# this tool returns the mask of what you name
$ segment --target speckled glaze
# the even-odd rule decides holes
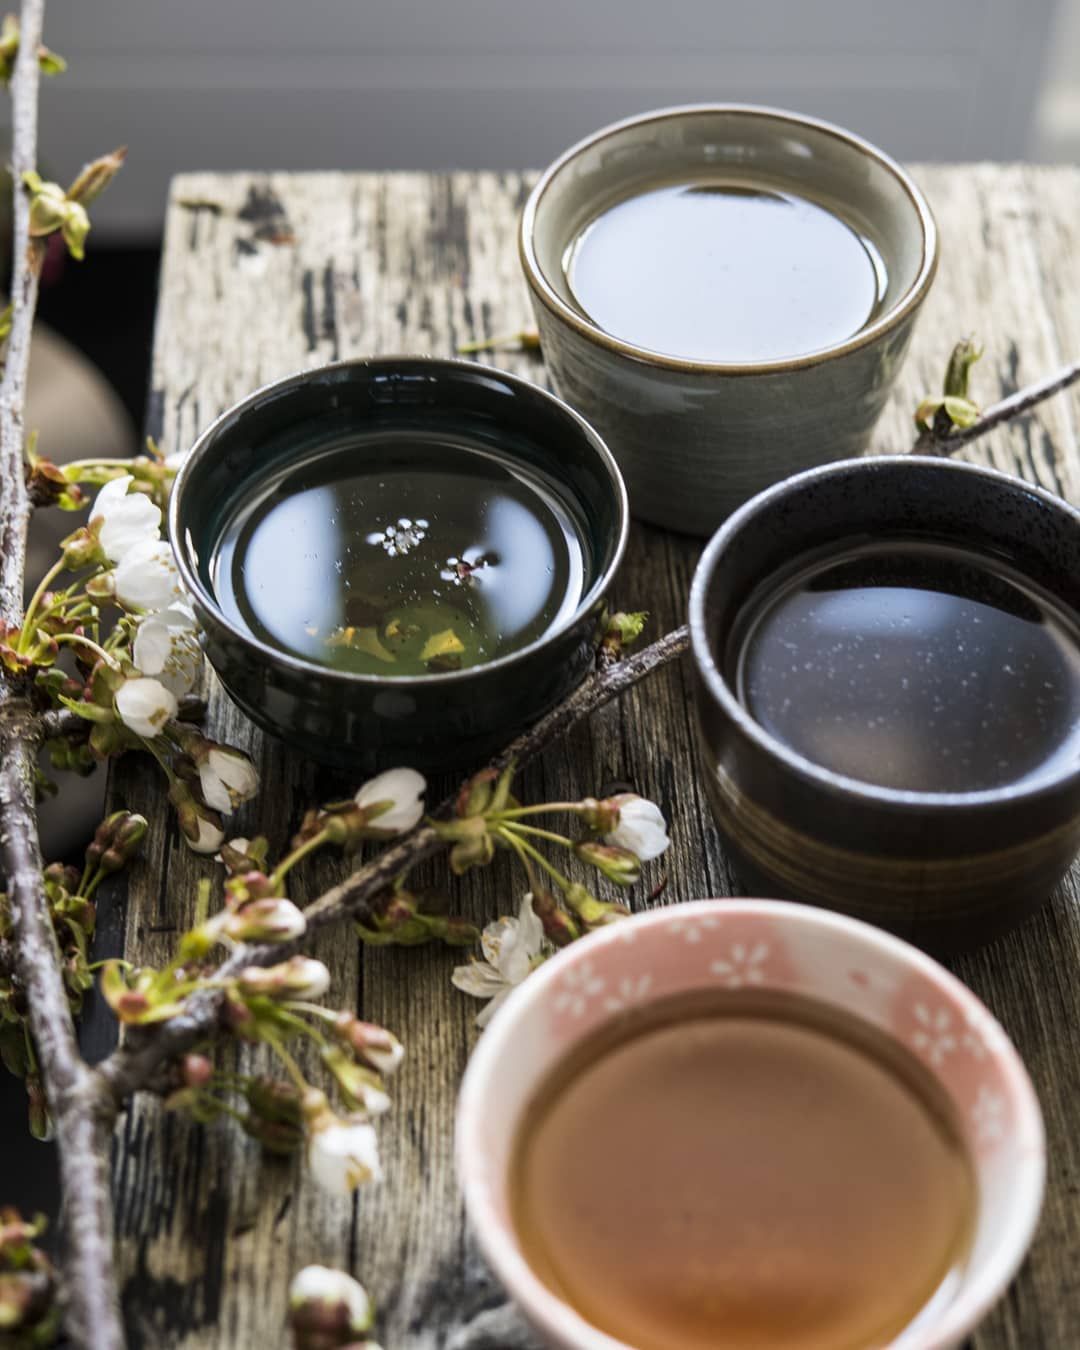
[[[512,1223],[509,1175],[515,1135],[541,1084],[580,1041],[638,1006],[693,992],[751,987],[802,995],[869,1023],[917,1056],[952,1100],[976,1176],[978,1211],[972,1252],[952,1298],[932,1301],[890,1344],[891,1350],[949,1350],[961,1344],[1005,1291],[1029,1244],[1041,1209],[1045,1171],[1044,1129],[1038,1103],[1021,1059],[996,1020],[968,989],[930,958],[874,927],[808,907],[769,900],[701,900],[655,909],[596,932],[556,954],[513,992],[485,1032],[469,1064],[458,1101],[456,1133],[457,1167],[468,1214],[485,1256],[545,1345],[561,1350],[630,1350],[586,1321],[543,1284],[528,1264]]]
[[[500,745],[567,695],[592,667],[605,595],[624,552],[628,522],[626,492],[617,466],[600,438],[580,417],[555,397],[519,378],[469,362],[415,357],[389,357],[340,363],[302,372],[259,390],[227,412],[198,439],[178,475],[170,501],[169,530],[183,580],[192,595],[207,655],[227,692],[253,721],[310,757],[358,773],[401,764],[427,769],[465,769],[479,764]],[[461,671],[391,679],[331,670],[285,653],[229,621],[216,600],[212,580],[212,555],[229,515],[263,478],[324,437],[330,442],[366,427],[459,435],[518,460],[574,505],[582,527],[586,576],[583,597],[574,611],[535,642],[513,653]]]
[[[709,802],[745,886],[855,914],[938,951],[978,945],[1008,928],[1042,903],[1080,850],[1080,762],[1066,763],[1044,777],[980,792],[926,793],[882,788],[841,776],[806,760],[763,730],[740,703],[714,656],[751,588],[803,551],[855,536],[905,532],[962,545],[1005,559],[1073,613],[1080,613],[1080,513],[1060,499],[1011,476],[961,462],[898,455],[838,463],[804,473],[757,496],[730,518],[710,542],[698,566],[691,591],[690,621],[697,690],[698,743]]]
[[[525,205],[520,228],[520,251],[547,364],[558,390],[606,439],[626,475],[633,514],[671,529],[706,535],[749,496],[794,472],[864,450],[906,352],[915,318],[931,284],[938,259],[934,219],[922,194],[900,167],[868,143],[827,123],[776,110],[736,105],[704,105],[648,113],[608,127],[570,149],[545,172]],[[801,193],[834,210],[874,240],[886,264],[889,284],[879,315],[847,341],[793,359],[741,364],[694,361],[659,355],[614,338],[597,327],[573,301],[563,273],[564,250],[597,212],[636,190],[676,178],[721,173],[735,181],[741,175]]]

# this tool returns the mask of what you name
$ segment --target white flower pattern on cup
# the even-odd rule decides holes
[[[626,976],[621,979],[615,991],[605,999],[605,1007],[608,1011],[615,1012],[626,1010],[643,1002],[647,999],[652,987],[652,976],[648,973],[635,976]]]
[[[710,970],[728,988],[735,989],[751,985],[761,985],[765,978],[764,964],[769,954],[769,946],[761,941],[751,946],[742,942],[736,942],[732,946],[726,959],[717,959],[711,963]]]
[[[704,917],[681,917],[673,921],[669,927],[669,932],[672,937],[680,938],[689,945],[696,945],[701,942],[706,932],[717,929],[720,921],[715,917],[706,916]]]
[[[574,1018],[580,1018],[584,1014],[591,999],[603,991],[605,984],[605,980],[596,974],[590,961],[585,961],[566,972],[561,983],[560,992],[556,995],[554,1006],[557,1012],[566,1012]]]
[[[1005,1125],[1006,1103],[1003,1096],[984,1084],[980,1088],[971,1113],[971,1119],[974,1127],[977,1142],[984,1144],[1000,1141],[1005,1136]]]
[[[912,1035],[911,1042],[914,1048],[923,1053],[932,1066],[939,1067],[944,1063],[947,1057],[958,1049],[960,1043],[952,1027],[952,1017],[948,1009],[942,1008],[932,1010],[922,1003],[916,1003],[913,1009],[915,1019],[919,1025]]]

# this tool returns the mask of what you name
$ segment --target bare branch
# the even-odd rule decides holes
[[[523,764],[596,710],[686,651],[690,640],[685,625],[616,665],[599,671],[533,728],[522,734],[494,759],[493,764],[500,768],[513,761]],[[215,1031],[222,995],[206,992],[192,996],[183,1013],[156,1027],[129,1032],[124,1042],[98,1069],[119,1107],[130,1094],[148,1083],[164,1060],[180,1054]],[[378,903],[398,875],[445,848],[445,844],[430,827],[423,824],[386,848],[372,861],[314,900],[305,910],[310,931],[349,917],[371,921],[378,913]],[[280,962],[299,947],[302,944],[241,946],[218,972],[225,978],[247,965]],[[449,801],[441,805],[438,813],[446,813]]]
[[[23,414],[31,339],[43,251],[41,242],[31,240],[29,232],[29,199],[22,186],[22,174],[36,167],[39,72],[37,55],[42,31],[45,0],[24,0],[21,10],[19,50],[12,85],[13,117],[12,165],[14,236],[12,276],[12,321],[0,390],[0,618],[15,625],[21,616],[25,572],[26,538],[31,509],[25,484]]]
[[[62,973],[61,959],[44,892],[33,788],[34,755],[41,735],[22,682],[5,674],[0,677],[0,868],[5,876],[12,931],[11,954],[16,975],[26,994],[31,1027],[59,1149],[62,1188],[67,1302],[66,1324],[73,1343],[88,1350],[122,1350],[124,1338],[113,1275],[112,1221],[108,1167],[113,1106],[100,1081],[81,1058]],[[29,204],[21,178],[36,162],[39,66],[44,0],[23,0],[19,49],[12,83],[14,234],[11,331],[0,389],[0,619],[15,626],[21,622],[30,503],[25,483],[23,415],[31,338],[43,248],[29,237]]]

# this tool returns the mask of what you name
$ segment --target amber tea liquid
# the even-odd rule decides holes
[[[589,1322],[637,1350],[869,1350],[886,1344],[933,1302],[948,1298],[967,1258],[976,1212],[974,1175],[945,1094],[921,1064],[888,1037],[859,1021],[796,996],[752,991],[719,991],[677,998],[631,1015],[584,1045],[540,1090],[516,1142],[511,1175],[514,1223],[526,1257],[540,1278]]]

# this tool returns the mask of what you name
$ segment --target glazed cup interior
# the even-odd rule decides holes
[[[291,376],[260,390],[227,412],[200,437],[179,473],[170,503],[170,533],[185,583],[200,605],[250,649],[292,667],[308,669],[321,681],[405,686],[466,681],[478,671],[516,663],[595,607],[620,563],[628,529],[625,491],[617,467],[603,443],[578,415],[550,394],[510,375],[469,362],[412,357],[388,357],[339,363]],[[286,467],[301,463],[348,438],[357,437],[356,461],[376,453],[363,439],[384,429],[414,433],[418,440],[460,436],[476,448],[490,447],[526,468],[569,508],[578,524],[583,545],[584,576],[581,597],[573,612],[527,647],[457,672],[394,678],[335,671],[268,646],[252,632],[233,623],[221,608],[214,582],[216,552],[226,528],[239,508]]]
[[[511,1215],[509,1174],[516,1132],[543,1081],[583,1038],[596,1032],[627,1008],[676,995],[744,984],[808,997],[859,1018],[884,1032],[922,1060],[952,1101],[976,1175],[978,1210],[973,1248],[952,1298],[932,1302],[892,1344],[899,1350],[944,1350],[961,1342],[1001,1295],[1029,1246],[1041,1205],[1044,1182],[1044,1132],[1037,1100],[1021,1060],[999,1024],[967,988],[919,950],[864,923],[806,906],[777,901],[724,899],[669,906],[613,925],[564,950],[531,975],[501,1008],[473,1054],[461,1091],[457,1119],[457,1166],[469,1216],[487,1260],[533,1326],[559,1350],[629,1350],[584,1320],[534,1275],[518,1241]]]
[[[922,792],[894,789],[844,777],[802,757],[759,726],[737,698],[731,671],[736,654],[728,648],[740,613],[752,594],[767,594],[770,576],[781,576],[801,554],[816,556],[861,540],[902,537],[957,546],[1001,560],[1056,599],[1067,611],[1080,615],[1080,513],[1064,501],[1013,476],[963,462],[925,456],[901,455],[842,461],[797,475],[758,495],[728,519],[707,546],[695,574],[690,597],[690,627],[694,659],[706,693],[764,754],[823,790],[841,787],[863,798],[914,810],[954,801],[966,805],[1016,799],[1048,788],[1049,778],[966,793]],[[1059,781],[1076,778],[1080,765],[1063,762],[1054,772]]]
[[[936,257],[936,233],[929,207],[909,177],[896,163],[862,139],[824,122],[779,110],[739,105],[706,105],[671,108],[639,116],[604,129],[570,149],[546,171],[527,203],[521,224],[522,263],[535,292],[564,318],[616,347],[662,365],[670,359],[608,337],[579,308],[566,281],[565,254],[585,226],[605,209],[636,192],[674,182],[719,178],[803,194],[836,213],[875,245],[884,262],[888,282],[875,319],[859,332],[869,335],[883,329],[920,301],[932,278]],[[679,365],[717,366],[721,363],[679,361]]]

